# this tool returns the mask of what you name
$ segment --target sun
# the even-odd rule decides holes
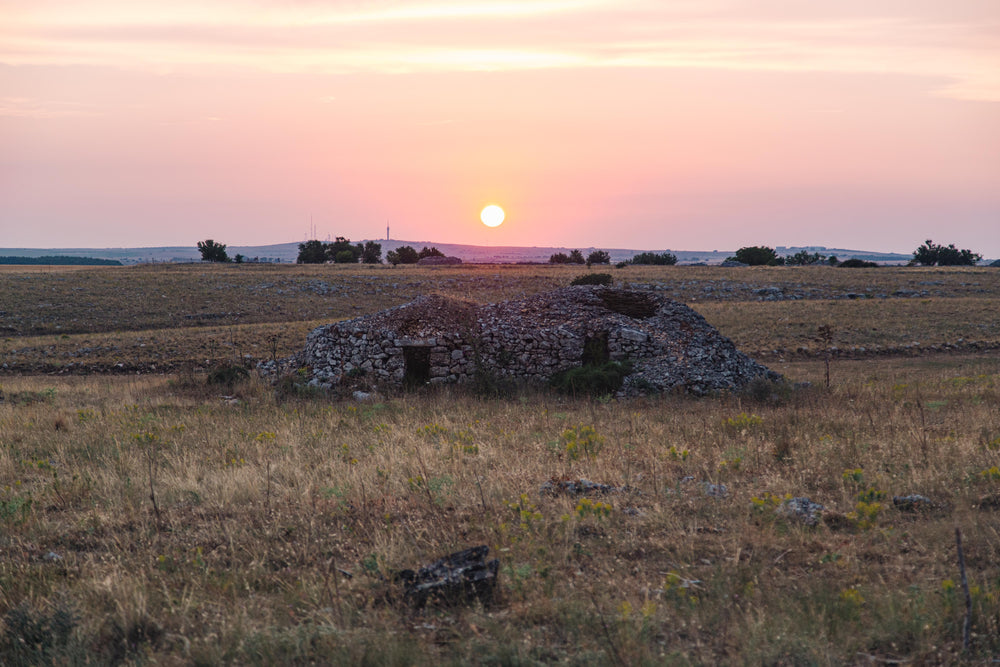
[[[488,205],[481,211],[481,219],[484,224],[489,227],[497,227],[505,220],[505,214],[502,208],[496,205]]]

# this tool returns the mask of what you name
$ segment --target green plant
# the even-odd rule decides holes
[[[564,430],[560,439],[563,448],[570,458],[575,460],[581,457],[596,458],[604,446],[605,438],[599,435],[592,426],[581,426]]]
[[[229,258],[226,252],[226,245],[217,243],[211,239],[197,242],[197,247],[203,261],[214,262],[230,262]]]
[[[596,250],[587,255],[586,264],[589,267],[594,264],[610,264],[610,256],[608,252],[601,250]]]
[[[550,380],[550,386],[558,392],[566,395],[595,396],[601,396],[615,393],[621,388],[625,378],[631,372],[633,367],[630,362],[608,362],[597,365],[590,364],[566,370],[552,376]]]
[[[206,380],[207,384],[214,385],[223,386],[231,390],[239,383],[243,382],[249,378],[249,371],[244,367],[240,365],[229,363],[221,363],[213,368],[208,374]]]
[[[39,610],[24,602],[8,611],[3,618],[4,630],[0,644],[0,661],[8,665],[69,664],[83,657],[80,646],[74,646],[73,632],[80,620],[76,609],[65,600],[60,598],[49,609]]]
[[[667,252],[660,253],[648,252],[643,252],[637,254],[632,257],[629,263],[636,265],[668,265],[666,266],[676,265],[678,260],[675,254]]]
[[[950,244],[946,247],[935,243],[929,239],[914,251],[910,265],[939,266],[974,266],[983,256],[968,249],[958,249],[954,244]]]
[[[723,419],[723,424],[727,431],[744,435],[762,425],[764,421],[762,417],[744,412],[742,412],[735,417],[727,418]]]
[[[751,246],[749,247],[742,247],[736,251],[734,255],[727,259],[737,261],[752,266],[760,266],[767,265],[774,266],[784,264],[783,258],[779,257],[773,248],[765,246]]]
[[[570,285],[574,286],[583,285],[598,285],[609,286],[613,284],[613,278],[611,274],[601,273],[591,273],[589,274],[585,274],[576,278],[571,281]]]
[[[33,502],[30,492],[23,489],[22,482],[18,480],[11,485],[5,486],[0,492],[0,521],[13,524],[22,524],[26,522],[29,516]]]
[[[836,266],[844,268],[878,268],[879,264],[876,262],[864,260],[857,258],[851,258],[841,262]]]
[[[601,520],[610,516],[613,510],[612,505],[601,501],[594,501],[588,498],[582,498],[577,504],[574,509],[576,516],[582,520],[590,517],[594,517]]]

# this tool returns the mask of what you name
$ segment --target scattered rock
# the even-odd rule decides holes
[[[722,499],[728,497],[728,489],[725,484],[716,484],[707,482],[703,482],[702,488],[706,496]]]
[[[462,260],[460,258],[452,256],[441,257],[437,256],[421,258],[417,263],[422,266],[455,265],[462,264]]]
[[[355,400],[361,402],[373,400],[378,396],[374,393],[355,390],[352,395]]]
[[[809,526],[813,526],[817,525],[825,508],[823,505],[813,502],[808,498],[804,497],[795,497],[784,501],[776,510],[777,515],[796,520]]]
[[[596,483],[585,479],[572,480],[558,479],[553,478],[541,485],[540,492],[552,495],[557,495],[560,493],[564,493],[572,495],[591,494],[598,494],[602,495],[606,494],[627,492],[632,490],[627,486],[617,487],[607,484]]]
[[[482,545],[453,553],[417,570],[404,570],[398,573],[397,580],[404,585],[404,599],[417,607],[424,607],[429,601],[444,604],[457,604],[478,601],[485,605],[490,604],[494,598],[499,567],[499,559],[486,560],[489,550],[488,546]]]
[[[936,508],[938,506],[925,496],[917,494],[902,496],[893,496],[892,500],[893,504],[899,511],[906,512],[925,512]]]

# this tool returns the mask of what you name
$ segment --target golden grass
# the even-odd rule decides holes
[[[742,347],[759,355],[791,380],[814,384],[800,391],[694,399],[676,395],[633,401],[583,401],[530,392],[505,401],[477,399],[460,389],[382,397],[375,403],[333,403],[321,397],[283,399],[256,377],[232,389],[214,388],[189,369],[249,354],[256,360],[290,353],[314,324],[385,307],[430,290],[491,302],[565,284],[585,269],[560,267],[367,268],[363,267],[193,267],[91,268],[56,270],[0,271],[5,313],[0,326],[22,327],[2,341],[2,361],[59,372],[85,360],[91,370],[122,363],[129,375],[5,375],[0,386],[0,663],[309,664],[714,664],[832,664],[989,662],[1000,655],[1000,360],[995,354],[932,353],[959,338],[989,346],[997,342],[998,273],[980,269],[733,269],[666,267],[611,269],[617,280],[650,283],[689,301]],[[502,561],[497,604],[412,609],[400,601],[392,574],[479,543]],[[830,389],[812,335],[824,322],[834,326],[836,346],[892,348],[896,355],[832,360]],[[962,529],[973,604],[973,646],[963,653],[960,629],[964,610],[955,552],[955,527]],[[552,478],[588,479],[628,489],[587,499],[540,493],[541,484]],[[774,514],[785,494],[806,497],[827,506],[826,520],[812,528]],[[811,301],[758,302],[751,289],[768,285],[815,292]],[[846,300],[821,296],[927,288],[930,297]],[[927,512],[901,512],[890,497],[917,493],[934,501]],[[591,457],[566,445],[592,427]],[[186,319],[200,312],[242,312],[240,319]],[[173,375],[148,374],[151,364],[185,370]],[[338,287],[328,295],[310,291],[317,281]],[[746,287],[726,297],[726,281]]]
[[[0,361],[9,371],[25,373],[141,372],[201,368],[249,354],[253,362],[288,355],[302,347],[306,333],[319,324],[373,312],[408,301],[421,294],[436,292],[484,302],[521,297],[563,285],[588,270],[584,267],[487,265],[433,268],[347,265],[192,265],[113,267],[32,268],[0,271],[0,291],[6,298],[0,317]],[[716,267],[594,267],[613,274],[617,284],[652,285],[695,308],[746,352],[769,361],[777,357],[817,355],[824,348],[814,339],[818,325],[831,324],[835,343],[845,355],[910,354],[943,348],[969,352],[1000,347],[1000,318],[994,304],[1000,296],[1000,272],[986,268],[921,269],[917,268],[839,269],[829,267],[728,269]],[[773,285],[808,299],[765,302],[753,290]],[[929,292],[927,297],[875,298],[901,290]],[[846,293],[873,295],[871,299],[844,299]]]
[[[282,403],[264,385],[246,384],[235,402],[169,378],[8,378],[0,411],[0,482],[3,512],[0,610],[28,604],[35,615],[50,614],[61,599],[80,615],[73,636],[51,650],[159,662],[387,662],[550,661],[643,662],[865,662],[865,658],[947,662],[959,657],[961,606],[949,584],[958,580],[953,529],[961,526],[975,598],[973,657],[997,656],[1000,536],[996,510],[977,509],[981,497],[1000,491],[1000,481],[982,473],[998,463],[1000,361],[993,357],[950,357],[939,360],[838,361],[831,390],[811,389],[774,403],[736,396],[699,400],[677,397],[619,403],[573,401],[535,393],[510,401],[484,401],[453,392],[400,396],[376,404]],[[394,588],[382,577],[481,542],[502,560],[501,602],[492,608],[433,608],[419,613],[387,597]],[[612,507],[606,518],[569,497],[540,495],[539,486],[551,477],[592,479],[631,490],[595,499]],[[806,496],[827,506],[840,521],[808,529],[755,504],[767,494]],[[899,512],[884,498],[870,528],[849,517],[864,491],[927,495],[940,507],[924,515]],[[565,430],[591,425],[604,442],[596,457],[570,458],[562,439]],[[822,364],[802,361],[781,368],[795,379],[820,379]],[[702,483],[726,484],[726,498],[707,496]],[[859,481],[844,475],[860,468]]]

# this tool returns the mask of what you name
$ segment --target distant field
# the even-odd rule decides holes
[[[301,347],[306,333],[319,324],[369,313],[406,302],[422,294],[436,292],[484,302],[520,297],[564,285],[587,270],[581,267],[482,265],[452,268],[264,265],[160,265],[125,267],[0,267],[0,372],[160,371],[202,367],[238,356],[258,360],[287,355]],[[714,267],[629,267],[624,269],[594,268],[613,274],[616,283],[655,288],[694,307],[749,354],[767,359],[816,355],[822,350],[814,335],[819,324],[831,324],[839,355],[862,356],[916,353],[946,349],[971,352],[1000,346],[1000,271],[992,269],[916,269],[912,268],[840,269],[830,267],[729,269]]]
[[[209,384],[207,371],[225,361],[252,362],[292,353],[312,327],[439,292],[486,302],[565,285],[585,269],[550,267],[402,268],[192,265],[62,269],[6,267],[0,273],[0,582],[0,664],[691,665],[991,664],[1000,658],[1000,271],[988,269],[730,269],[695,267],[606,269],[618,282],[652,287],[691,304],[745,350],[805,387],[763,386],[752,392],[703,398],[673,395],[633,400],[573,399],[533,390],[502,400],[478,397],[463,388],[386,395],[369,402],[340,401],[252,376],[231,384]],[[472,545],[487,545],[501,567],[495,600],[415,608],[404,601],[399,573]],[[583,479],[608,485],[607,493],[546,493],[544,483]],[[824,507],[813,526],[780,510],[789,498],[805,498]],[[960,529],[969,588],[970,640],[962,645],[966,603],[958,562],[955,529]],[[834,353],[815,338],[823,323],[832,326]]]

